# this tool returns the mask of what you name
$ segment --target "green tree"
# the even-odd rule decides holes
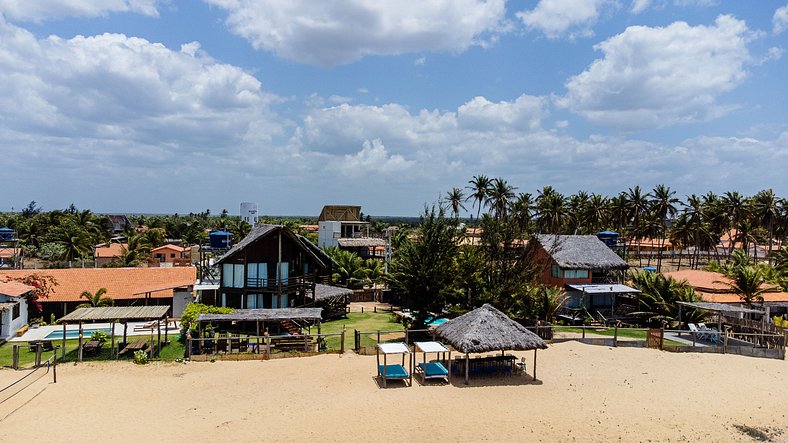
[[[390,273],[385,277],[389,287],[404,294],[404,306],[413,311],[416,327],[423,327],[428,317],[440,312],[451,300],[456,300],[460,294],[457,290],[457,271],[456,260],[458,253],[458,243],[462,234],[458,227],[458,221],[454,218],[447,218],[443,207],[426,209],[420,219],[417,236],[400,249],[391,264]]]
[[[77,306],[78,308],[89,307],[99,307],[110,306],[114,305],[114,301],[112,298],[105,296],[107,289],[105,288],[100,288],[94,294],[89,291],[85,291],[80,295],[80,299],[83,298],[87,299],[88,303],[84,303]]]
[[[332,280],[338,284],[346,286],[355,286],[362,285],[369,282],[368,275],[368,270],[365,266],[364,260],[354,253],[350,251],[344,250],[335,247],[333,248],[327,248],[324,250],[334,261],[336,265],[333,270]]]
[[[459,188],[455,187],[450,191],[448,192],[446,198],[448,202],[452,209],[455,218],[458,218],[459,216],[460,209],[464,210],[466,209],[463,204],[464,198],[463,191]]]
[[[481,211],[486,200],[491,183],[490,179],[485,175],[479,175],[473,177],[469,182],[468,188],[471,192],[466,199],[474,199],[474,205],[477,206],[477,224],[478,222]]]

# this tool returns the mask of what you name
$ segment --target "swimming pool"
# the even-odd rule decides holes
[[[431,317],[427,319],[428,325],[433,326],[438,326],[448,321],[448,319],[444,318],[432,319],[432,317]]]
[[[112,329],[110,328],[83,328],[83,337],[89,338],[94,332],[101,331],[111,335]],[[63,339],[63,330],[56,330],[49,333],[44,339]],[[73,330],[66,330],[66,339],[74,339],[79,337],[79,332],[77,328]]]

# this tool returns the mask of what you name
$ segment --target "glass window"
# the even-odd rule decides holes
[[[588,278],[589,272],[587,269],[569,269],[564,271],[564,278],[581,279]]]
[[[21,303],[18,302],[13,306],[12,311],[12,320],[16,319],[21,315],[21,311],[20,307]]]
[[[562,277],[561,276],[561,271],[560,267],[556,264],[553,264],[552,267],[552,276],[558,278]]]
[[[233,265],[229,263],[224,263],[222,269],[222,286],[227,287],[233,287]]]
[[[233,273],[233,287],[238,288],[242,288],[245,286],[244,277],[244,264],[234,264],[233,267],[234,268]]]
[[[247,280],[248,278],[247,285],[249,287],[259,287],[258,274],[258,263],[247,263]]]

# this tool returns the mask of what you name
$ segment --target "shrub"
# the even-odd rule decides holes
[[[202,313],[211,314],[225,314],[233,312],[233,308],[228,308],[206,305],[199,303],[190,303],[181,315],[181,337],[185,338],[186,334],[189,330],[196,331],[196,325],[194,322],[197,316]]]
[[[143,365],[148,363],[149,362],[148,353],[142,350],[139,350],[134,353],[134,363],[139,365]]]
[[[100,331],[96,331],[91,335],[90,340],[93,341],[98,341],[102,343],[102,344],[106,342],[110,339],[110,337],[106,332]]]

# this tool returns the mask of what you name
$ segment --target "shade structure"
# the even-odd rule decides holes
[[[415,365],[413,370],[422,375],[422,383],[426,383],[427,379],[443,379],[448,382],[451,375],[451,351],[440,342],[430,341],[425,342],[414,342],[414,351],[422,353],[422,362]],[[438,361],[427,361],[427,354],[438,354]],[[444,366],[441,361],[446,361],[448,368]]]
[[[489,304],[485,304],[481,307],[445,323],[435,329],[436,335],[442,338],[459,351],[465,353],[481,353],[493,351],[547,349],[547,344],[537,335],[511,319],[503,313]]]
[[[548,348],[547,344],[537,335],[511,319],[503,313],[488,303],[481,307],[438,326],[435,330],[436,334],[450,344],[459,351],[466,354],[465,375],[465,383],[468,384],[468,354],[512,350],[534,350],[534,380],[536,376],[535,366],[536,350]]]
[[[408,371],[412,364],[412,358],[410,350],[406,343],[398,342],[393,343],[379,343],[376,348],[377,370],[377,375],[385,388],[388,380],[404,380],[408,385],[412,385],[412,372]],[[402,358],[400,364],[388,364],[388,356],[400,354]],[[383,356],[383,364],[381,364],[380,359],[381,353]],[[406,354],[408,357],[408,362],[406,367],[405,358]]]

